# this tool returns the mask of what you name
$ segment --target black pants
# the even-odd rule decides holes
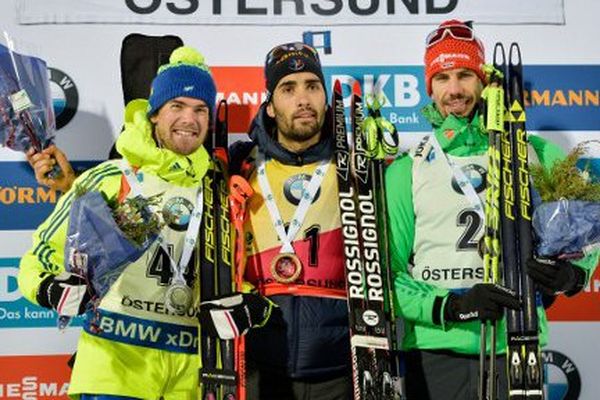
[[[478,400],[479,356],[467,356],[449,352],[425,351],[413,351],[405,353],[405,381],[407,396],[407,400]],[[496,368],[498,376],[497,399],[508,399],[508,387],[506,375],[506,358],[502,356],[496,359]]]
[[[267,371],[259,369],[254,365],[248,362],[247,367],[247,400],[352,400],[352,380],[351,371],[344,375],[339,377],[332,377],[316,379],[293,379],[286,376],[277,371]]]

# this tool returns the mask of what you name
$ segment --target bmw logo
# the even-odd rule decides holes
[[[542,358],[544,362],[544,378],[545,400],[578,400],[581,390],[581,378],[577,367],[572,360],[564,354],[557,351],[550,350],[542,351]]]
[[[311,179],[311,175],[305,174],[299,174],[291,177],[285,181],[284,186],[284,194],[287,200],[294,205],[298,205],[301,199],[303,192],[308,189],[308,185]],[[313,203],[316,202],[320,195],[320,187],[314,196]]]
[[[465,176],[471,183],[473,187],[477,193],[481,193],[485,189],[486,185],[486,177],[487,173],[485,169],[481,166],[476,164],[469,164],[461,168]],[[463,192],[457,183],[455,177],[452,180],[452,187],[454,191],[460,194],[463,194]]]
[[[77,111],[79,100],[78,91],[76,86],[72,79],[67,74],[60,70],[48,67],[50,74],[50,88],[52,96],[54,112],[56,117],[56,128],[60,129],[69,123],[75,115]]]
[[[174,197],[165,202],[162,213],[165,215],[165,220],[169,221],[168,227],[176,231],[185,231],[187,228],[190,221],[191,213],[195,206],[188,199],[181,197]]]

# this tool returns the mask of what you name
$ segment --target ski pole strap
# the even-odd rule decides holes
[[[166,247],[165,240],[162,234],[158,236],[157,240],[160,245],[168,256],[170,261],[171,268],[174,274],[173,283],[185,283],[185,279],[183,275],[191,258],[197,239],[202,217],[203,205],[203,192],[201,184],[197,190],[196,199],[196,203],[190,215],[190,218],[186,232],[182,252],[178,263],[175,262],[170,253]],[[143,196],[140,183],[136,174],[126,160],[122,159],[120,163],[120,167],[130,187],[132,193],[134,197]]]
[[[481,219],[485,221],[483,204],[481,199],[477,194],[470,180],[466,176],[460,167],[451,159],[448,156],[442,149],[434,133],[430,136],[430,140],[436,154],[443,155],[454,176],[456,182]]]
[[[275,229],[282,244],[280,253],[295,253],[292,243],[302,225],[303,221],[314,198],[316,193],[319,188],[330,164],[330,159],[323,160],[318,166],[312,175],[307,187],[303,188],[301,199],[290,222],[287,233],[281,216],[274,197],[267,177],[265,156],[264,153],[259,151],[256,159],[257,167],[257,178],[262,191],[262,195],[268,210]]]
[[[264,296],[283,295],[310,296],[313,297],[323,297],[335,299],[346,300],[348,295],[344,289],[336,289],[313,286],[290,284],[270,283],[260,287],[260,291]]]

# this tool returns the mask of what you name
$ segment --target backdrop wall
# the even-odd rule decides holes
[[[528,104],[528,131],[550,138],[568,150],[581,140],[600,137],[600,29],[597,21],[600,3],[581,0],[539,2],[444,0],[397,1],[345,0],[243,0],[239,2],[200,2],[192,0],[31,1],[4,0],[0,9],[0,27],[49,63],[58,122],[57,143],[78,166],[104,160],[121,127],[123,105],[119,59],[122,38],[133,31],[153,35],[175,34],[203,52],[216,77],[220,97],[228,99],[233,108],[231,141],[241,138],[264,95],[262,66],[266,52],[274,45],[289,41],[303,40],[318,46],[329,89],[335,77],[348,82],[358,78],[367,92],[374,86],[381,87],[390,103],[383,112],[400,129],[403,149],[415,144],[428,129],[418,110],[428,102],[424,87],[422,61],[425,37],[440,21],[454,17],[475,19],[477,33],[486,45],[488,60],[495,42],[519,42],[523,55]],[[57,194],[37,185],[22,155],[0,147],[0,398],[58,398],[67,392],[69,372],[65,362],[76,346],[80,323],[62,333],[56,331],[56,314],[30,304],[19,294],[16,281],[19,259],[31,244],[31,233],[55,205]],[[600,337],[600,276],[597,272],[586,292],[574,299],[560,300],[550,310],[551,324],[550,343],[545,353],[548,399],[597,399],[600,385],[595,373],[600,347],[594,339]],[[154,8],[152,12],[140,15],[139,8]],[[316,11],[331,10],[328,17]]]

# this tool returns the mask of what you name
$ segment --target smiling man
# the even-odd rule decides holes
[[[61,197],[54,211],[33,235],[33,247],[22,258],[18,280],[21,292],[30,301],[70,316],[88,313],[80,338],[70,383],[69,394],[86,399],[199,399],[198,376],[199,361],[197,342],[177,341],[172,338],[197,337],[198,321],[196,315],[198,304],[197,256],[202,245],[197,239],[200,218],[196,212],[202,201],[199,188],[209,165],[209,156],[203,145],[209,130],[217,90],[209,69],[200,53],[189,47],[180,47],[170,56],[170,63],[162,66],[152,83],[149,100],[134,100],[127,105],[125,112],[125,126],[117,141],[117,149],[124,159],[107,161],[87,171],[75,180],[72,188]],[[166,222],[160,233],[160,240],[155,240],[140,257],[126,266],[103,297],[96,300],[94,309],[89,303],[94,294],[81,275],[65,271],[65,261],[72,262],[65,250],[69,235],[80,231],[69,232],[71,216],[69,211],[73,201],[78,195],[78,188],[98,192],[115,203],[140,195],[144,197],[160,195],[160,204],[150,210],[162,214]],[[111,254],[119,249],[115,245],[101,249]],[[83,254],[91,243],[84,243],[78,248]],[[257,298],[257,309],[267,303]],[[169,293],[186,293],[180,298]]]
[[[192,98],[184,97],[178,97],[171,100],[154,115],[150,116],[150,120],[155,126],[155,138],[159,146],[170,149],[182,155],[190,155],[204,142],[207,132],[206,128],[209,124],[210,109],[204,101]]]
[[[504,308],[520,308],[519,299],[500,285],[482,283],[483,263],[477,249],[484,227],[482,204],[484,199],[487,163],[488,134],[480,127],[479,102],[486,77],[482,69],[484,62],[484,48],[469,24],[454,19],[443,23],[427,37],[425,55],[425,75],[427,91],[433,102],[424,108],[423,113],[432,125],[434,131],[412,151],[398,157],[386,171],[386,190],[390,231],[391,266],[394,273],[395,299],[397,310],[406,322],[402,348],[405,352],[407,398],[412,399],[477,400],[480,332],[480,320],[498,320],[499,333],[497,343],[498,398],[508,398],[505,361],[506,344]],[[539,281],[541,287],[577,292],[595,265],[596,255],[576,266],[571,264],[561,268],[563,279],[556,273],[551,283]],[[537,136],[529,135],[532,161],[538,160],[546,167],[563,154],[557,147]],[[543,307],[538,307],[542,343],[547,339],[547,324]],[[530,259],[529,272],[538,268],[549,274],[552,269]]]

